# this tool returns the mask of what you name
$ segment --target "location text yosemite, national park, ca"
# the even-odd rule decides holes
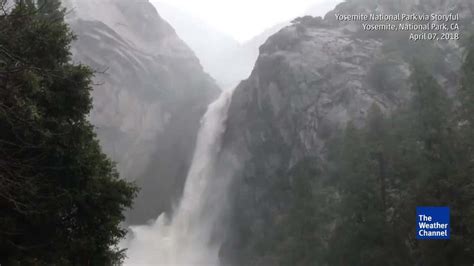
[[[459,31],[460,28],[458,23],[436,23],[425,23],[421,24],[417,23],[401,23],[397,24],[393,23],[362,23],[363,30],[366,31],[429,31],[440,32],[455,31]]]
[[[433,13],[431,14],[415,13],[409,14],[405,13],[389,14],[385,14],[381,13],[377,14],[365,14],[361,13],[357,14],[342,14],[336,13],[335,16],[338,21],[421,21],[419,22],[435,21],[444,22],[459,21],[460,17],[458,13],[442,14]]]

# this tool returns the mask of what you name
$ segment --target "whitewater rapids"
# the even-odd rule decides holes
[[[182,199],[170,218],[163,214],[153,223],[149,225],[131,227],[131,234],[123,245],[127,249],[125,264],[130,266],[149,265],[180,266],[219,266],[218,254],[221,243],[215,236],[215,228],[219,227],[226,202],[226,198],[229,181],[228,175],[216,175],[216,166],[221,147],[227,114],[231,99],[232,91],[224,91],[218,99],[210,105],[201,122],[201,127],[198,134],[193,160],[187,177]]]

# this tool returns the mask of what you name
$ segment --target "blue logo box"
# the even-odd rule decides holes
[[[417,213],[417,239],[422,240],[445,240],[450,239],[450,211],[449,207],[417,207],[416,211]]]

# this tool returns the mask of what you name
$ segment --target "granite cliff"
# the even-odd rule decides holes
[[[279,265],[275,258],[259,250],[258,241],[269,237],[281,214],[290,207],[291,198],[284,191],[272,195],[269,191],[282,177],[289,176],[293,168],[310,157],[325,161],[327,141],[350,121],[359,126],[363,124],[369,108],[376,103],[384,113],[390,113],[405,103],[411,94],[408,84],[412,59],[417,58],[425,63],[441,85],[447,90],[449,95],[454,95],[458,82],[458,74],[462,59],[462,52],[457,41],[423,42],[409,42],[408,33],[364,32],[360,22],[340,22],[335,19],[335,14],[413,12],[446,13],[460,13],[462,31],[472,28],[472,19],[474,8],[472,1],[424,1],[352,0],[340,4],[323,18],[304,17],[295,20],[292,24],[271,37],[260,48],[260,54],[251,76],[237,87],[231,103],[225,140],[226,149],[237,155],[237,164],[242,165],[241,170],[236,175],[232,191],[234,204],[231,216],[231,229],[221,250],[223,265]]]
[[[74,60],[91,66],[96,72],[93,96],[94,108],[90,118],[95,126],[104,151],[118,163],[118,169],[123,178],[136,181],[142,188],[129,221],[141,223],[156,216],[161,212],[169,209],[174,199],[179,198],[193,152],[200,119],[209,103],[219,94],[219,89],[212,78],[204,72],[197,58],[191,50],[176,34],[173,28],[162,19],[152,4],[145,0],[134,1],[114,0],[95,1],[89,0],[65,1],[66,6],[71,10],[67,18],[78,39],[72,46]]]

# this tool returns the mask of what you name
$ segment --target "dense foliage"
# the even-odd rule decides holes
[[[0,265],[111,265],[119,262],[124,254],[113,246],[126,234],[120,226],[123,217],[122,211],[129,206],[136,193],[135,187],[119,178],[113,163],[102,153],[92,126],[87,118],[91,108],[91,79],[93,72],[86,66],[71,64],[70,45],[75,38],[64,21],[65,10],[61,9],[59,0],[19,0],[12,6],[8,6],[5,0],[0,1]]]
[[[425,66],[425,60],[413,64],[409,82],[411,86],[411,100],[390,114],[384,113],[378,105],[374,104],[368,113],[365,125],[358,127],[351,123],[337,136],[328,142],[326,161],[309,158],[290,169],[273,177],[273,186],[267,189],[264,200],[269,209],[277,214],[268,214],[261,235],[248,235],[249,228],[239,228],[244,257],[236,260],[254,265],[294,265],[375,266],[384,265],[403,266],[408,265],[431,266],[471,265],[474,260],[474,97],[474,46],[472,41],[467,44],[458,97],[450,98],[431,73],[433,69]],[[449,206],[451,210],[451,240],[424,241],[416,240],[416,206]]]
[[[335,148],[333,156],[335,185],[341,195],[338,211],[338,217],[333,235],[329,242],[328,259],[330,265],[463,265],[469,261],[469,233],[460,231],[457,227],[472,223],[465,219],[469,214],[469,203],[473,198],[461,183],[468,185],[472,182],[468,176],[464,176],[466,154],[461,139],[462,128],[458,127],[459,122],[455,118],[451,102],[436,80],[419,66],[414,66],[411,79],[413,97],[411,103],[390,117],[385,117],[377,106],[371,108],[365,128],[348,127]],[[448,206],[452,208],[453,234],[451,241],[415,241],[415,210],[417,206]]]

